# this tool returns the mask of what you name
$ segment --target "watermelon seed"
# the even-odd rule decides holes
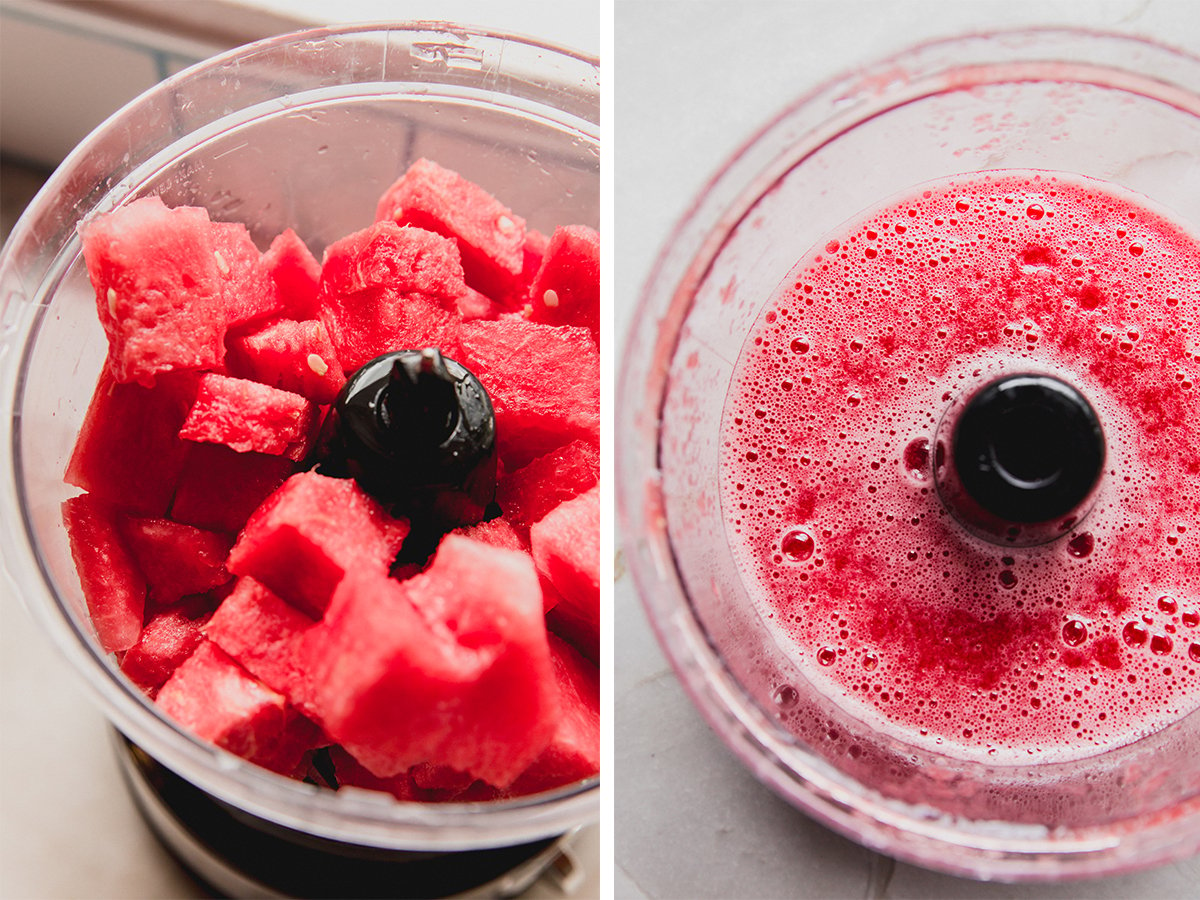
[[[321,356],[315,353],[309,353],[306,360],[309,369],[319,376],[324,376],[328,371],[328,365]]]
[[[214,255],[218,268],[222,275],[229,275],[231,270],[227,262],[219,251],[214,251]]]
[[[112,317],[116,318],[117,314],[117,302],[118,296],[115,290],[111,286],[107,291],[107,300],[109,312]]]
[[[543,301],[546,307],[553,308],[557,307],[559,304],[559,299],[555,290],[551,289],[547,289],[543,296]]]
[[[500,231],[506,234],[512,233],[516,227],[515,223],[508,215],[501,215],[497,220],[497,226]]]

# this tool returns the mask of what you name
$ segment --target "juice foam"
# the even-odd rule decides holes
[[[1139,196],[1102,182],[1049,172],[1006,171],[939,181],[868,212],[831,234],[799,262],[761,313],[738,362],[724,412],[720,491],[730,544],[752,599],[815,685],[862,719],[915,743],[985,759],[1073,758],[1138,739],[1200,706],[1200,347],[1200,240]],[[972,386],[1003,372],[1054,373],[1079,389],[1097,410],[1105,430],[1107,456],[1097,501],[1088,515],[1056,540],[1033,547],[1002,546],[968,535],[940,502],[934,483],[936,426],[947,406]]]

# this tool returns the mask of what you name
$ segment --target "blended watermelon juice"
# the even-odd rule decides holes
[[[747,592],[778,641],[813,684],[851,715],[914,746],[993,763],[1061,761],[1095,754],[1153,733],[1200,707],[1200,571],[1196,564],[1200,520],[1200,239],[1139,196],[1101,181],[1052,172],[1009,169],[932,182],[867,212],[823,239],[797,264],[760,313],[736,363],[721,426],[720,495],[728,540]],[[992,377],[1025,372],[1056,376],[1086,396],[1103,427],[1106,455],[1094,501],[1051,539],[1031,545],[983,538],[963,527],[938,494],[948,438],[938,424],[955,401]]]

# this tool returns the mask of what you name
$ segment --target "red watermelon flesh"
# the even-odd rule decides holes
[[[389,793],[404,802],[429,802],[430,798],[429,792],[423,790],[416,785],[408,771],[402,772],[394,776],[383,778],[374,775],[357,760],[344,748],[335,744],[328,749],[333,766],[338,787],[353,787]]]
[[[579,439],[534,459],[524,467],[504,474],[497,482],[496,500],[506,518],[528,544],[529,528],[561,503],[596,485],[599,478],[599,451],[596,445]]]
[[[263,264],[262,256],[244,224],[233,222],[215,222],[211,225],[215,259],[220,277],[223,305],[226,311],[228,328],[280,314],[283,308],[283,304],[271,274]]]
[[[428,230],[455,240],[461,255],[467,284],[488,296],[500,299],[522,271],[525,222],[481,187],[426,159],[419,159],[381,196],[376,213],[376,221],[391,221]]]
[[[558,602],[549,607],[546,616],[547,631],[568,643],[594,664],[598,666],[600,659],[600,643],[599,624],[572,604],[561,602],[561,596],[543,575],[543,589],[558,598]]]
[[[178,433],[196,394],[196,375],[188,372],[161,375],[153,389],[134,384],[118,384],[107,366],[101,373],[66,470],[65,481],[129,511],[152,516],[166,513],[188,453],[189,443],[179,438]]]
[[[513,795],[533,794],[570,784],[598,774],[600,761],[600,708],[599,669],[567,643],[551,634],[549,640],[562,709],[555,734],[549,745],[531,766],[514,782],[509,792]]]
[[[460,332],[464,364],[478,376],[492,399],[496,415],[498,450],[506,465],[516,469],[540,455],[579,438],[599,445],[599,358],[597,348],[586,329],[544,325],[509,316],[495,321],[464,322]]]
[[[241,531],[250,516],[295,470],[295,463],[286,457],[252,452],[240,453],[222,444],[188,442],[190,449],[180,474],[170,514],[172,520],[211,530],[235,534]]]
[[[321,293],[322,317],[345,373],[350,373],[378,355],[398,349],[416,349],[429,346],[451,349],[458,321],[457,302],[466,292],[459,253],[452,241],[419,228],[401,228],[390,222],[381,222],[329,245],[326,251],[322,271]]]
[[[296,652],[300,636],[315,624],[314,620],[277,596],[251,577],[242,577],[204,627],[205,635],[263,683],[284,696],[299,709],[309,709],[308,699],[311,694],[310,679]]]
[[[553,733],[558,712],[537,576],[526,554],[485,545],[454,534],[445,536],[428,570],[401,583],[357,568],[340,584],[323,623],[307,633],[304,639],[311,659],[317,717],[328,733],[375,775],[389,778],[423,762],[450,767],[504,788],[542,752]]]
[[[124,651],[135,645],[141,632],[147,590],[146,581],[124,541],[118,525],[119,513],[113,506],[89,494],[82,494],[65,501],[61,510],[72,554],[92,623],[101,646],[107,653]]]
[[[315,319],[302,321],[279,319],[266,324],[256,331],[227,339],[227,365],[230,374],[303,396],[317,404],[330,405],[346,380],[333,345],[323,324]]]
[[[164,519],[124,517],[118,522],[122,535],[148,584],[150,597],[158,604],[173,604],[186,595],[203,593],[228,581],[231,577],[223,565],[234,540],[229,535],[198,528]]]
[[[564,603],[574,608],[589,622],[599,626],[600,560],[600,499],[598,486],[559,505],[531,528],[530,537],[532,554],[537,566],[561,593]]]
[[[319,426],[319,408],[302,396],[244,379],[211,373],[201,376],[196,398],[179,433],[183,439],[223,444],[238,452],[252,451],[300,460],[308,454]]]
[[[455,529],[455,533],[490,545],[512,550],[524,551],[528,549],[518,533],[508,521],[498,517],[478,524]]]
[[[171,675],[191,654],[202,641],[201,623],[177,609],[170,609],[151,618],[143,628],[136,644],[125,653],[121,660],[121,671],[152,697]]]
[[[495,319],[505,312],[505,308],[480,292],[468,287],[456,303],[457,311],[462,320],[466,321],[474,319]]]
[[[175,671],[158,692],[156,702],[162,711],[197,736],[246,759],[288,775],[298,766],[304,753],[320,740],[320,731],[288,705],[284,697],[268,688],[251,676],[211,641],[204,640]]]
[[[386,574],[409,530],[408,521],[393,518],[353,480],[331,478],[312,471],[293,475],[250,518],[226,561],[231,573],[251,576],[306,614],[320,619],[338,583],[349,569]]]
[[[529,294],[530,318],[535,321],[558,325],[564,324],[587,328],[599,343],[600,245],[598,232],[585,226],[565,226],[555,230],[543,262],[531,285]]]
[[[110,343],[109,366],[115,379],[120,383],[135,382],[152,387],[158,373],[174,369],[201,369],[217,367],[223,360],[227,316],[223,299],[222,277],[214,251],[211,224],[205,209],[186,207],[168,209],[158,197],[147,197],[84,222],[80,229],[84,257],[96,295],[99,317]]]
[[[262,264],[275,283],[285,314],[294,319],[308,319],[319,315],[318,293],[321,273],[321,266],[303,241],[292,229],[288,228],[274,239],[262,259]]]

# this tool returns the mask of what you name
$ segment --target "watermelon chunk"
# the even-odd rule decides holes
[[[585,329],[544,325],[512,317],[491,321],[463,322],[460,333],[464,355],[460,360],[478,376],[490,394],[496,412],[498,451],[507,466],[515,469],[544,453],[577,439],[599,444],[599,357],[597,348]]]
[[[175,496],[170,509],[170,519],[210,530],[236,534],[241,531],[250,516],[295,470],[295,463],[287,457],[250,452],[240,453],[222,444],[187,442],[190,448],[178,480]]]
[[[599,342],[600,292],[600,242],[598,232],[585,226],[566,226],[555,229],[543,262],[530,288],[529,297],[530,308],[529,317],[534,321],[558,325],[563,324],[588,328],[595,341]]]
[[[244,224],[233,222],[213,222],[211,226],[215,260],[220,277],[221,295],[228,328],[282,313],[283,304],[271,274],[263,264],[262,256]]]
[[[346,379],[339,363],[337,353],[323,324],[315,319],[303,321],[280,319],[266,324],[256,331],[228,339],[226,364],[230,374],[303,396],[317,404],[326,405],[333,403]]]
[[[82,494],[65,501],[61,510],[72,554],[92,623],[101,646],[107,653],[124,651],[135,645],[141,632],[147,589],[146,581],[125,543],[118,526],[118,512],[113,506],[89,494]]]
[[[292,229],[288,228],[274,239],[262,259],[262,264],[274,282],[286,315],[292,318],[302,320],[316,317],[319,313],[318,292],[322,267],[309,250],[307,246]]]
[[[304,753],[320,742],[320,731],[288,705],[284,697],[266,687],[247,673],[230,657],[210,641],[204,640],[175,671],[158,692],[156,702],[162,711],[197,736],[258,764],[289,774],[299,766]]]
[[[311,690],[309,677],[296,653],[300,636],[314,625],[314,620],[277,596],[253,578],[243,576],[204,627],[206,637],[235,659],[250,673],[301,709],[307,708]]]
[[[504,296],[522,271],[525,222],[481,187],[426,159],[419,159],[380,197],[375,220],[415,226],[454,239],[461,254],[466,281],[472,287],[490,297],[497,298]]]
[[[144,515],[159,516],[166,514],[188,453],[189,443],[179,438],[178,433],[196,394],[196,376],[188,371],[160,376],[155,387],[148,388],[135,384],[119,384],[107,366],[101,373],[78,436],[64,477],[67,482],[127,510]]]
[[[98,314],[110,344],[109,367],[116,381],[153,386],[157,373],[177,368],[202,369],[217,367],[223,361],[227,315],[224,307],[222,277],[215,254],[210,220],[205,209],[186,207],[168,209],[158,197],[146,197],[86,221],[80,226],[83,254],[96,295]]]
[[[338,787],[353,787],[390,793],[399,800],[406,802],[428,802],[430,794],[418,787],[407,770],[394,776],[383,778],[374,775],[357,760],[344,748],[335,744],[328,749],[333,766]]]
[[[150,598],[160,604],[173,604],[186,595],[203,593],[228,581],[231,577],[223,564],[233,542],[229,535],[210,531],[164,519],[124,517],[118,522],[122,535],[148,584]]]
[[[542,613],[542,600],[536,572],[527,556],[451,534],[444,538],[428,570],[401,583],[363,569],[351,570],[338,588],[324,621],[305,635],[312,669],[317,717],[328,733],[377,777],[392,777],[421,762],[450,766],[503,789],[546,748],[556,726],[558,701]]]
[[[457,301],[466,291],[458,250],[452,241],[420,228],[400,228],[392,222],[381,222],[331,244],[326,251],[322,271],[321,293],[322,317],[345,372],[351,373],[376,356],[395,350],[439,347],[452,357],[458,321]]]
[[[304,459],[310,449],[319,425],[319,411],[316,405],[302,396],[247,380],[213,373],[201,376],[196,398],[179,432],[180,437],[192,441],[224,444],[239,452],[251,451],[284,456],[294,460]]]
[[[331,478],[312,471],[293,475],[250,518],[228,557],[227,566],[232,573],[250,576],[312,618],[321,618],[338,583],[350,569],[386,574],[410,529],[407,520],[392,518],[352,480]]]
[[[144,627],[136,644],[125,653],[121,660],[120,668],[123,673],[153,698],[158,690],[199,645],[203,639],[200,622],[190,617],[178,609],[170,609],[151,618]]]
[[[538,568],[562,595],[562,603],[574,608],[583,619],[599,629],[600,496],[598,486],[559,505],[531,528],[530,537],[532,555]]]
[[[577,440],[536,458],[523,467],[504,474],[497,482],[496,500],[507,519],[528,544],[529,528],[561,503],[596,485],[599,478],[599,451],[597,446],[587,441]]]
[[[598,774],[600,762],[600,710],[599,669],[567,643],[551,634],[549,641],[562,710],[556,731],[549,745],[531,766],[515,781],[510,790],[512,795],[531,794],[563,786]]]

